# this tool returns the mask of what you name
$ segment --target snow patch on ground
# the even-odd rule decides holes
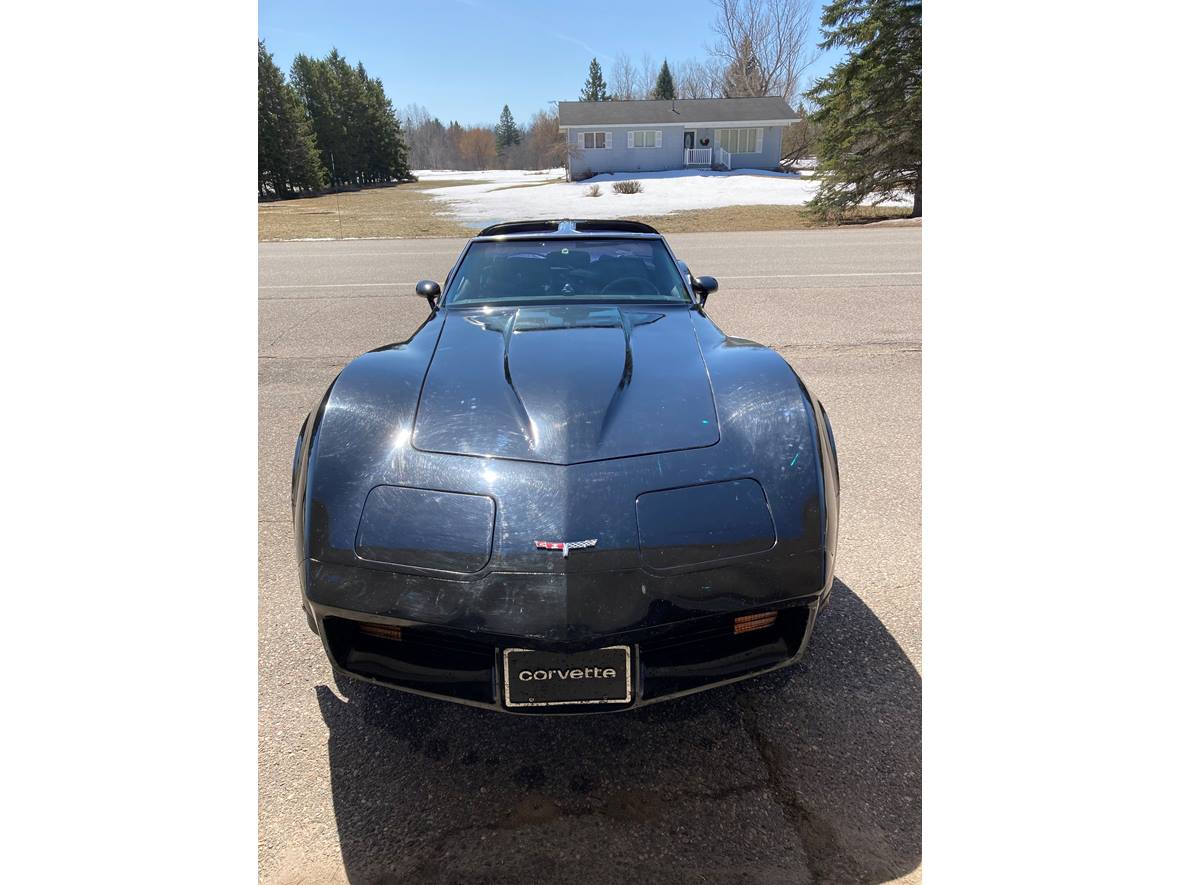
[[[509,220],[566,218],[615,218],[662,214],[737,205],[802,205],[813,197],[818,183],[800,175],[748,169],[725,172],[700,170],[673,170],[657,172],[603,174],[581,182],[557,182],[530,187],[504,189],[507,184],[530,184],[563,174],[559,168],[540,174],[518,170],[491,170],[480,173],[433,171],[417,174],[421,180],[455,178],[490,179],[491,183],[466,185],[424,190],[426,194],[445,203],[447,211],[462,223],[474,227]],[[640,194],[615,194],[610,186],[616,181],[639,180],[644,188]],[[600,197],[589,197],[586,192],[592,184],[599,184]],[[883,205],[909,205],[901,202]]]
[[[498,186],[520,183],[532,183],[554,178],[564,178],[565,170],[560,167],[547,170],[502,170],[498,169],[477,171],[467,170],[415,170],[411,173],[421,182],[449,180],[492,181]]]

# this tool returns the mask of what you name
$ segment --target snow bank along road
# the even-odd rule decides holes
[[[672,245],[697,273],[717,275],[722,289],[709,301],[709,313],[727,333],[774,345],[801,373],[831,413],[840,453],[843,499],[836,591],[803,664],[791,670],[628,714],[543,720],[500,715],[334,681],[317,639],[308,631],[299,607],[288,498],[292,446],[301,420],[345,362],[365,350],[407,337],[425,316],[425,304],[411,293],[417,278],[442,278],[461,246],[459,239],[260,243],[259,613],[260,875],[264,883],[327,882],[701,882],[916,881],[920,875],[920,229],[871,229],[673,235]]]
[[[445,203],[447,212],[466,224],[480,225],[508,219],[537,218],[608,218],[664,214],[684,210],[698,210],[731,205],[801,205],[813,197],[817,184],[805,177],[755,170],[725,172],[679,170],[662,172],[603,174],[582,182],[552,181],[564,175],[562,168],[539,173],[516,170],[493,170],[479,172],[416,171],[420,181],[468,179],[487,183],[442,187],[423,192]],[[626,180],[641,181],[644,190],[637,194],[614,194],[611,183]],[[601,196],[587,197],[587,188],[598,183]],[[909,205],[898,201],[884,205]]]

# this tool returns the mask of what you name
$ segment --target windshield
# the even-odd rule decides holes
[[[563,239],[554,238],[472,242],[449,287],[446,300],[449,305],[497,303],[517,303],[530,300],[607,301],[669,301],[683,303],[691,300],[670,254],[660,239],[601,238]]]

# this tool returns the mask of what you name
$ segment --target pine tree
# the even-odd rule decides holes
[[[325,176],[306,111],[294,89],[287,82],[260,40],[258,46],[258,170],[260,194],[273,193],[283,197],[295,189],[317,189],[323,185]]]
[[[362,63],[353,68],[334,48],[325,59],[314,59],[302,54],[296,56],[292,68],[292,81],[305,105],[313,127],[323,166],[329,170],[334,184],[360,184],[395,181],[409,176],[408,152],[398,119],[379,79],[369,77]]]
[[[347,184],[364,184],[364,171],[368,158],[368,148],[364,143],[367,133],[365,128],[366,116],[364,86],[360,75],[334,47],[323,61],[334,107],[336,121],[339,126],[338,139],[334,153],[338,174]]]
[[[766,96],[769,88],[769,84],[755,53],[753,44],[749,37],[743,37],[738,47],[738,54],[726,69],[723,76],[722,97],[729,98]]]
[[[291,81],[306,109],[313,129],[321,161],[334,185],[339,183],[340,179],[337,169],[337,154],[342,153],[343,141],[342,131],[343,125],[328,70],[324,62],[299,53],[292,62]],[[345,164],[340,169],[348,168]]]
[[[666,59],[665,58],[659,71],[652,94],[652,99],[672,100],[677,98],[673,78]]]
[[[607,85],[603,76],[601,67],[596,58],[592,58],[589,68],[589,75],[580,95],[582,101],[603,101],[608,99]]]
[[[391,158],[391,176],[393,180],[404,180],[412,178],[412,174],[408,144],[406,142],[400,122],[390,102],[389,121],[389,130],[392,147]]]
[[[833,0],[825,8],[821,21],[824,37],[821,48],[848,47],[848,55],[807,93],[819,105],[811,118],[822,127],[817,147],[821,185],[809,206],[817,212],[836,216],[849,207],[867,202],[872,205],[913,195],[913,217],[921,217],[921,0]]]
[[[357,65],[357,74],[363,86],[365,95],[364,113],[361,123],[366,137],[362,143],[365,150],[365,164],[363,171],[366,182],[389,182],[408,178],[410,174],[408,152],[400,123],[390,101],[385,94],[382,82],[379,78],[369,78],[361,63]]]
[[[507,104],[503,108],[498,124],[495,126],[496,154],[502,156],[508,148],[520,144],[522,135]]]

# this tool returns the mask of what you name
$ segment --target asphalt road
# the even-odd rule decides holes
[[[727,333],[772,345],[790,361],[827,406],[836,435],[842,472],[842,515],[836,590],[804,662],[786,671],[630,713],[540,720],[496,714],[336,680],[301,611],[290,524],[289,489],[292,446],[301,420],[345,362],[365,350],[408,337],[427,310],[411,289],[418,278],[442,279],[461,246],[459,239],[260,243],[259,608],[260,876],[263,882],[500,883],[765,883],[917,881],[920,877],[921,779],[921,604],[920,585],[921,229],[876,227],[819,231],[675,235],[669,241],[696,273],[716,275],[722,288],[709,302],[709,314]]]

